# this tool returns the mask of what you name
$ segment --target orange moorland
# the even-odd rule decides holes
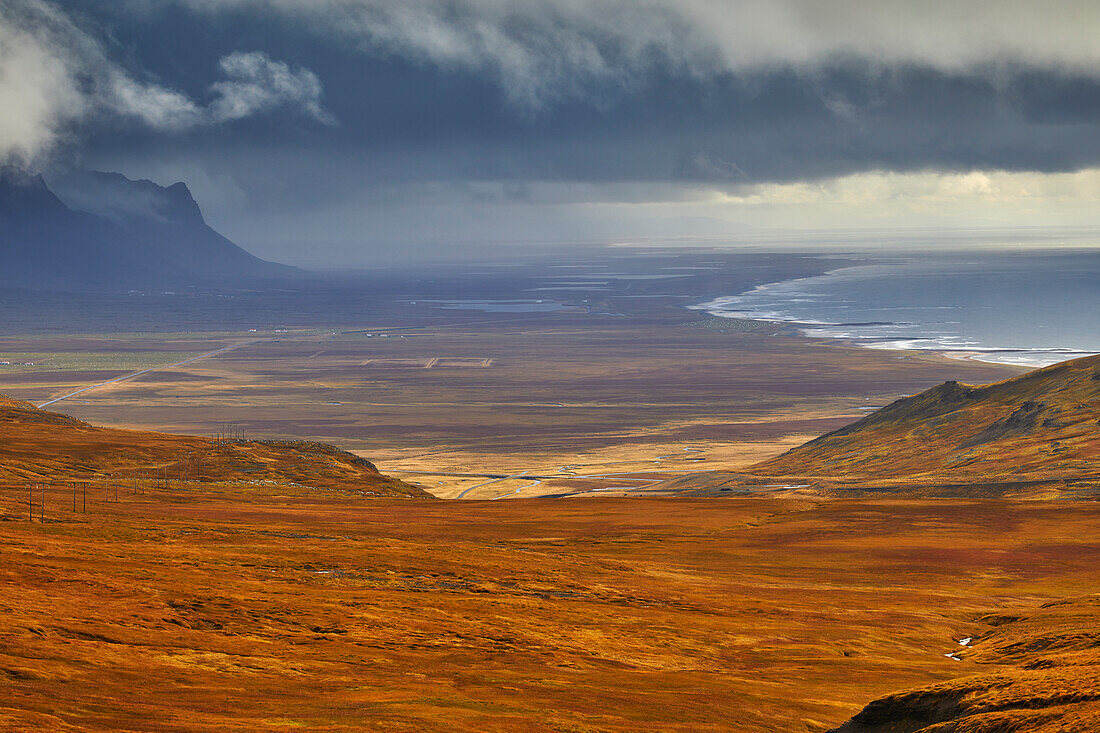
[[[397,501],[317,492],[298,494],[174,486],[90,501],[87,512],[72,512],[66,493],[47,493],[45,522],[26,520],[20,494],[6,496],[0,608],[0,720],[5,730],[220,731],[232,730],[561,731],[822,731],[840,724],[872,698],[987,670],[1013,676],[1018,668],[997,657],[949,658],[961,639],[996,632],[989,614],[1013,615],[1094,586],[1100,564],[1100,507],[1060,502],[742,499],[525,500],[508,502]]]
[[[6,441],[2,461],[8,467],[0,509],[6,538],[0,547],[0,726],[15,731],[440,730],[489,731],[823,731],[842,724],[870,701],[906,688],[930,689],[872,705],[871,730],[915,730],[931,718],[908,715],[914,700],[942,698],[934,707],[943,720],[993,712],[1034,721],[1039,708],[1066,731],[1090,712],[1079,691],[1089,680],[1087,621],[1042,610],[1042,604],[1094,591],[1100,562],[1100,504],[1062,501],[851,499],[756,496],[727,499],[590,499],[465,502],[379,498],[378,477],[362,465],[359,477],[307,483],[308,476],[323,477],[324,453],[294,454],[275,446],[102,430],[9,402],[5,435],[39,434],[46,444]],[[1032,648],[1073,650],[1074,673],[1048,669],[1052,654],[1013,656],[1014,641],[999,642],[1003,618],[1041,618],[1029,626],[1045,634]],[[66,462],[116,474],[78,501],[70,482],[46,480],[61,448]],[[150,478],[138,458],[173,467]],[[907,728],[873,710],[903,711]],[[200,447],[203,460],[179,462]],[[982,672],[978,683],[952,681]],[[978,639],[970,651],[957,640]]]
[[[423,490],[381,474],[370,462],[326,444],[309,441],[265,441],[219,440],[159,433],[97,427],[61,414],[37,409],[32,405],[0,396],[0,485],[52,484],[74,482],[101,484],[108,482],[140,487],[152,480],[166,480],[210,482],[226,481],[310,486],[316,488],[343,488],[364,495],[429,497]]]
[[[667,483],[661,490],[693,491],[750,490],[761,485],[796,488],[805,493],[832,493],[983,496],[1094,498],[1100,495],[1100,355],[1065,362],[982,387],[949,382],[897,401],[859,420],[735,474],[719,472],[693,474]]]
[[[836,430],[759,466],[760,470],[867,477],[978,477],[983,480],[1034,477],[1086,478],[1096,473],[1096,462],[1100,455],[1100,357],[1094,356],[1061,363],[987,386],[971,386],[948,382],[917,395],[900,400],[851,425]]]
[[[895,733],[899,731],[923,731],[927,733],[999,733],[1003,731],[1027,731],[1031,733],[1071,733],[1100,730],[1100,599],[1100,595],[1055,601],[1029,611],[991,614],[978,620],[990,629],[976,638],[964,638],[956,657],[988,666],[1010,666],[914,690],[896,693],[874,701],[849,722],[837,729],[837,733]]]

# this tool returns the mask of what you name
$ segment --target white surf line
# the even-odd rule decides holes
[[[41,409],[94,389],[129,380],[156,371],[181,367],[202,359],[208,358],[264,339],[255,339],[238,343],[186,359],[177,363],[150,368],[121,376],[110,380],[84,387],[75,391],[40,404],[36,407]]]

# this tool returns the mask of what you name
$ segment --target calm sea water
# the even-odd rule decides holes
[[[1100,249],[1092,250],[917,255],[869,262],[865,259],[838,260],[838,268],[825,275],[763,285],[742,294],[721,297],[695,307],[719,316],[748,318],[798,324],[806,335],[842,338],[870,348],[931,350],[988,361],[1034,366],[1041,366],[1100,352]]]

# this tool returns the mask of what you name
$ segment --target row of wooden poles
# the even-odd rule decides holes
[[[26,485],[28,517],[30,521],[35,521],[36,509],[39,521],[45,522],[46,512],[46,499],[47,491],[64,489],[67,495],[71,492],[71,512],[87,513],[88,494],[89,486],[93,487],[100,482],[82,481],[71,481],[59,485],[55,483],[47,484],[30,484]],[[119,502],[119,489],[121,480],[104,478],[102,482],[105,502]],[[128,486],[123,485],[123,492],[128,487],[132,495],[145,494],[145,482],[134,477]],[[154,484],[163,487],[168,487],[168,478],[156,478]]]

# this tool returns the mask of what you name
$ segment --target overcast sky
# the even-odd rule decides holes
[[[829,0],[117,0],[0,0],[0,157],[39,170],[73,164],[171,183],[184,179],[217,229],[261,255],[299,262],[370,262],[371,253],[408,242],[435,242],[447,249],[479,241],[561,241],[759,235],[772,229],[1057,226],[1094,226],[1100,188],[1100,2]]]

